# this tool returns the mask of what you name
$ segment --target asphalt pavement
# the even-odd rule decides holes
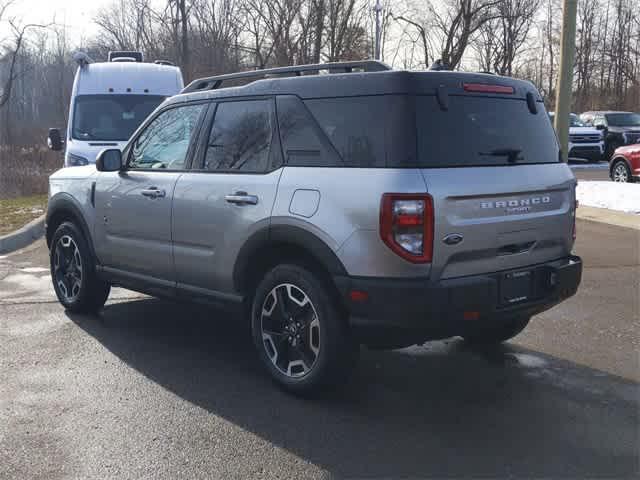
[[[575,162],[570,165],[574,174],[578,180],[593,181],[611,181],[609,176],[608,163],[602,162],[596,165],[592,164]]]
[[[68,315],[54,300],[47,269],[47,252],[42,241],[0,260],[0,478],[327,478],[331,477],[388,478],[491,477],[637,478],[640,472],[640,407],[639,231],[580,221],[576,249],[586,262],[583,283],[577,296],[532,320],[528,330],[503,347],[474,351],[456,338],[391,352],[365,351],[348,387],[316,400],[300,400],[277,390],[262,371],[239,319],[209,308],[171,303],[117,289],[100,316]]]

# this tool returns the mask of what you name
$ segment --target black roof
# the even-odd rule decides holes
[[[503,96],[507,98],[526,98],[527,93],[532,92],[538,101],[542,100],[533,84],[526,81],[484,73],[471,73],[448,71],[421,71],[382,70],[378,71],[354,71],[349,73],[307,74],[261,78],[245,85],[218,89],[215,85],[216,79],[234,78],[229,76],[210,77],[192,82],[182,93],[171,98],[166,103],[180,102],[209,99],[250,96],[292,94],[304,99],[369,95],[400,94],[435,94],[438,87],[444,87],[449,95],[480,95]],[[514,87],[514,94],[477,94],[465,92],[462,86],[466,83],[474,83]],[[248,72],[248,76],[238,74],[237,78],[255,77],[257,72]],[[194,88],[199,82],[203,85],[203,89]]]

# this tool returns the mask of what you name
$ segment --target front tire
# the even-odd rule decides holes
[[[628,183],[632,182],[632,177],[631,172],[625,160],[616,160],[613,165],[611,171],[611,179],[615,182],[624,183]]]
[[[475,345],[489,345],[502,343],[516,336],[523,331],[531,319],[524,317],[511,320],[507,323],[478,330],[463,336],[464,339],[467,343]]]
[[[100,310],[104,305],[110,292],[110,285],[97,277],[94,260],[86,239],[79,228],[72,222],[64,222],[57,228],[51,241],[50,258],[51,277],[56,295],[60,303],[68,310],[75,313],[94,313]]]
[[[291,264],[282,264],[269,271],[259,284],[253,300],[251,322],[252,336],[261,361],[273,379],[286,390],[299,395],[313,394],[344,382],[353,369],[360,348],[353,340],[346,319],[330,289],[320,277],[304,267]]]

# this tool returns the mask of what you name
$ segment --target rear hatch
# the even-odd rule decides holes
[[[576,180],[568,166],[561,162],[556,137],[542,103],[534,89],[522,88],[523,82],[518,82],[512,92],[501,87],[499,93],[483,86],[479,91],[467,92],[463,83],[458,90],[449,88],[445,98],[432,95],[415,95],[417,154],[428,191],[434,201],[434,246],[431,278],[435,280],[514,269],[557,259],[569,255],[572,248]]]

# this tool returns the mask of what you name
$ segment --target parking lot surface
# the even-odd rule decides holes
[[[54,300],[47,269],[47,253],[43,241],[0,260],[0,478],[184,478],[475,477],[636,477],[639,472],[640,323],[638,297],[640,232],[602,224],[579,221],[577,251],[585,261],[584,281],[577,296],[536,318],[525,332],[503,347],[473,351],[457,338],[391,352],[365,351],[349,387],[316,400],[301,400],[278,391],[261,370],[245,330],[237,319],[217,310],[153,299],[117,289],[100,317],[68,315]]]

